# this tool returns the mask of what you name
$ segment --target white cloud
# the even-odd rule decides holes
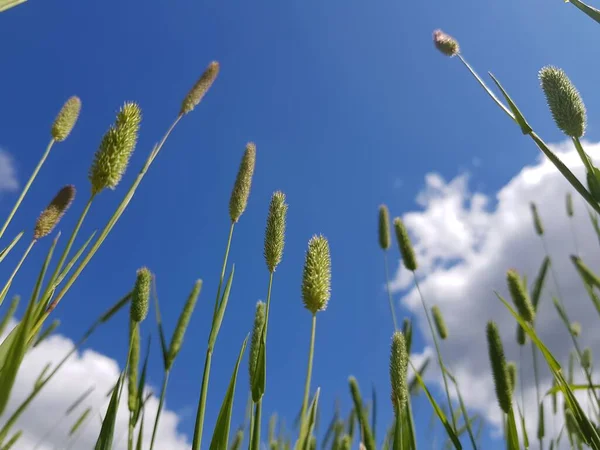
[[[0,192],[5,191],[14,191],[18,189],[18,184],[15,166],[12,156],[6,151],[0,148]]]
[[[13,427],[12,432],[23,429],[23,434],[14,448],[30,450],[41,442],[37,450],[67,449],[71,444],[73,449],[93,448],[100,430],[100,415],[104,416],[109,400],[106,395],[119,377],[120,369],[116,361],[90,349],[80,352],[76,352],[44,388]],[[55,335],[50,337],[28,353],[20,369],[7,409],[2,418],[2,424],[30,393],[35,381],[48,362],[57,363],[73,348],[74,342],[60,335]],[[159,449],[180,450],[189,449],[191,445],[186,436],[177,431],[179,420],[178,414],[164,408],[160,419],[155,448]],[[127,395],[127,385],[125,385],[117,419],[114,450],[123,450],[127,448],[127,426],[128,422]],[[153,424],[158,405],[158,399],[152,396],[145,405],[146,414],[144,429],[144,449],[149,448]],[[93,408],[87,420],[78,432],[74,442],[68,438],[69,429],[88,406]],[[66,410],[84,391],[93,386],[94,390],[75,410],[65,417]]]
[[[543,244],[533,229],[529,201],[535,201],[541,216],[557,282],[548,273],[537,320],[538,333],[561,363],[566,365],[572,344],[551,302],[551,297],[560,291],[571,320],[580,322],[582,326],[581,345],[596,348],[600,341],[600,333],[597,326],[599,316],[586,294],[568,256],[576,251],[565,209],[565,194],[572,189],[552,164],[546,159],[540,159],[535,165],[525,167],[498,192],[494,201],[484,194],[468,192],[468,178],[465,174],[447,182],[437,174],[427,174],[425,187],[417,199],[423,210],[405,214],[403,218],[412,237],[419,266],[420,286],[428,305],[438,304],[443,313],[451,336],[442,344],[446,363],[459,379],[463,396],[470,409],[481,413],[500,430],[500,414],[497,405],[490,371],[484,327],[489,319],[496,321],[502,334],[507,358],[519,362],[520,349],[515,340],[516,323],[493,293],[494,289],[508,299],[505,277],[508,268],[515,268],[533,282],[545,254]],[[582,200],[574,193],[575,211],[574,226],[582,258],[595,271],[600,266],[600,248]],[[431,345],[429,331],[411,274],[401,265],[393,282],[394,290],[403,292],[402,305],[417,315],[419,328]],[[527,417],[537,417],[530,345],[524,348],[523,381]],[[572,145],[568,143],[551,146],[579,178],[583,180],[583,167]],[[552,379],[542,358],[538,355],[542,393],[549,388]],[[600,144],[583,143],[591,157],[600,157]],[[547,401],[546,430],[552,430],[553,418]],[[427,372],[429,380],[441,381],[439,371],[433,370]],[[529,433],[535,439],[535,419],[531,418]]]

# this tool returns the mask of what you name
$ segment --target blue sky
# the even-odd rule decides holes
[[[597,25],[570,6],[558,1],[452,2],[285,2],[253,3],[125,1],[79,2],[33,0],[0,16],[2,79],[0,86],[0,146],[13,156],[21,183],[28,177],[48,142],[50,125],[58,109],[71,94],[82,97],[82,115],[69,140],[56,146],[7,235],[30,229],[36,217],[61,185],[73,183],[78,189],[77,200],[59,228],[69,233],[90,192],[86,174],[98,143],[124,100],[138,101],[144,113],[139,143],[128,171],[117,191],[101,193],[86,221],[80,239],[104,225],[148,154],[176,115],[183,96],[212,59],[221,62],[220,76],[199,108],[182,121],[146,177],[135,198],[108,240],[56,311],[63,334],[76,339],[99,313],[131,288],[137,269],[145,264],[156,274],[164,321],[170,334],[196,277],[204,280],[203,290],[172,377],[166,404],[182,416],[181,430],[191,437],[213,304],[229,223],[227,208],[232,185],[245,144],[249,140],[257,144],[257,165],[248,208],[237,225],[230,260],[237,265],[232,294],[213,360],[205,438],[206,446],[240,345],[251,326],[256,301],[266,297],[268,275],[262,255],[263,231],[271,192],[284,190],[289,204],[287,239],[283,261],[275,276],[269,335],[268,385],[263,407],[268,415],[275,410],[291,424],[301,403],[311,317],[302,307],[300,285],[304,251],[311,235],[322,232],[330,241],[332,257],[332,297],[327,311],[318,316],[313,387],[321,386],[322,428],[327,424],[336,398],[349,411],[347,376],[356,375],[365,394],[374,382],[379,394],[380,436],[390,420],[387,362],[392,329],[383,284],[383,265],[376,234],[377,205],[385,201],[394,216],[419,207],[414,201],[430,170],[450,179],[468,170],[473,188],[492,195],[519,170],[536,159],[536,150],[485,96],[458,61],[445,59],[432,47],[431,32],[439,27],[458,38],[465,56],[483,76],[490,69],[514,97],[536,130],[550,142],[562,138],[551,123],[537,79],[537,71],[546,63],[563,67],[581,91],[593,92],[600,63],[585,51],[597,36]],[[96,333],[89,346],[124,362],[127,324],[123,316]],[[11,290],[27,296],[50,239],[38,245]],[[242,420],[247,391],[246,360],[239,376],[233,427]],[[161,383],[161,366],[156,338],[151,359],[150,384]],[[429,406],[419,403],[417,425],[424,443],[430,411]],[[590,124],[597,120],[600,103],[592,96],[586,98]],[[8,212],[16,196],[13,192],[0,198],[0,210]],[[19,256],[23,242],[2,269],[4,278]],[[156,331],[152,314],[142,328],[145,336]],[[599,138],[592,126],[587,138]]]

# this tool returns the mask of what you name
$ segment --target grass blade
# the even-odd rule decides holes
[[[14,238],[13,239],[9,245],[0,252],[0,261],[1,263],[18,242],[20,240],[24,233],[24,231],[22,231]]]
[[[114,432],[120,397],[120,389],[124,379],[126,371],[123,371],[119,376],[118,380],[115,387],[112,392],[111,398],[108,406],[106,414],[103,420],[99,436],[95,446],[95,450],[112,450],[113,446]]]

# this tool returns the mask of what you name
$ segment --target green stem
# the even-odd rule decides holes
[[[579,256],[578,243],[574,226],[574,222],[572,217],[569,217],[569,219],[570,227],[574,243],[575,253],[575,254]]]
[[[0,294],[0,305],[5,297],[11,285],[14,278],[18,272],[20,268],[30,252],[32,248],[37,241],[36,239],[33,239],[22,256],[20,260],[15,268],[12,273]]]
[[[160,416],[163,406],[166,394],[166,389],[168,382],[170,371],[166,370],[165,372],[161,390],[161,396],[160,394],[159,404],[156,415],[152,434],[150,446],[150,450],[152,450],[154,445],[155,440]]]
[[[312,320],[311,333],[308,362],[307,367],[307,373],[305,383],[305,387],[300,419],[300,430],[303,430],[305,422],[305,416],[308,405],[309,399],[311,380],[313,364],[315,342],[316,326],[316,313],[313,313]]]
[[[445,368],[442,357],[441,352],[437,338],[433,326],[429,311],[422,294],[420,288],[415,272],[413,271],[414,280],[422,305],[424,309],[425,313],[436,350],[439,365],[442,372],[446,395],[453,426],[455,433],[457,429],[456,420],[450,396]]]
[[[210,370],[212,358],[212,351],[209,347],[207,351],[202,381],[201,392],[197,414],[193,440],[192,450],[200,450],[200,448],[202,437],[204,420],[208,385],[210,374]]]
[[[133,414],[134,413],[130,412],[129,424],[128,431],[128,450],[133,450],[133,437],[134,433],[133,418]]]
[[[386,287],[387,291],[391,315],[393,321],[394,331],[398,331],[398,329],[393,300],[390,287],[389,278],[389,272],[388,263],[387,252],[384,252],[384,261],[386,281]]]
[[[270,271],[269,279],[267,297],[266,307],[265,320],[265,342],[266,342],[268,327],[269,316],[271,297],[272,288],[274,273]]]
[[[262,397],[255,405],[255,415],[253,427],[251,450],[260,450],[261,418],[262,408]]]
[[[219,283],[217,292],[216,297],[213,318],[216,316],[218,308],[222,286],[224,279],[228,260],[232,239],[235,224],[233,221],[230,226],[230,227],[226,249],[223,262]]]
[[[49,143],[47,147],[45,152],[40,160],[37,165],[20,195],[15,204],[2,228],[0,231],[0,238],[2,237],[27,193],[41,168],[48,156],[55,142],[53,138]]]
[[[539,412],[539,410],[541,403],[539,385],[538,369],[537,358],[537,353],[535,345],[533,342],[531,342],[533,365],[534,376],[536,388],[536,399]],[[538,435],[540,447],[540,450],[543,450],[543,437]],[[538,415],[538,431],[540,426],[539,421],[542,420],[541,415]]]
[[[593,167],[592,163],[589,157],[584,150],[581,143],[579,138],[573,137],[572,140],[573,141],[578,154],[580,157],[588,173],[594,174]]]

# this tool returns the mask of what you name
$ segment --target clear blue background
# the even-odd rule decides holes
[[[195,278],[203,278],[204,288],[169,385],[167,406],[182,415],[181,430],[191,438],[209,327],[227,233],[229,196],[245,143],[253,140],[258,147],[257,165],[248,208],[236,229],[230,261],[237,265],[230,303],[216,347],[205,428],[206,447],[241,342],[250,330],[256,301],[266,297],[268,275],[262,255],[263,232],[269,200],[273,190],[284,190],[290,202],[285,256],[275,278],[269,335],[268,386],[264,402],[265,420],[276,410],[290,427],[301,403],[311,316],[301,305],[300,282],[306,241],[317,232],[330,239],[333,264],[332,297],[327,311],[319,315],[312,387],[321,386],[321,433],[330,419],[336,398],[347,415],[350,406],[346,377],[356,375],[366,396],[374,383],[379,394],[379,437],[391,421],[387,363],[392,328],[383,286],[383,266],[376,233],[377,206],[385,201],[395,216],[417,207],[414,200],[428,171],[437,171],[448,179],[466,170],[472,171],[473,187],[491,195],[525,164],[535,161],[537,151],[479,88],[458,61],[445,58],[432,47],[431,32],[439,26],[459,39],[465,56],[483,76],[490,69],[516,99],[531,123],[549,143],[562,138],[552,124],[537,82],[537,72],[545,63],[563,67],[582,92],[596,92],[599,64],[593,49],[600,29],[571,5],[541,0],[490,2],[307,1],[303,2],[119,1],[88,2],[32,0],[0,16],[0,145],[15,157],[21,183],[26,180],[44,150],[55,113],[71,94],[82,97],[82,116],[68,141],[57,145],[4,239],[25,228],[29,234],[35,218],[59,187],[70,182],[78,187],[77,201],[59,228],[69,233],[90,192],[86,174],[98,144],[124,100],[138,101],[144,112],[140,141],[125,178],[116,192],[103,192],[95,202],[78,242],[105,223],[150,151],[176,115],[184,95],[213,58],[221,62],[220,77],[198,109],[183,120],[156,161],[115,230],[56,311],[63,333],[76,340],[100,312],[131,288],[137,268],[145,264],[156,273],[165,324],[169,335]],[[124,363],[127,326],[124,315],[96,333],[89,346]],[[13,292],[28,294],[50,239],[39,244],[15,281]],[[246,360],[238,382],[233,428],[242,422],[247,393]],[[421,398],[416,405],[420,443],[425,447],[431,409]],[[149,381],[159,387],[162,367],[155,338]],[[590,124],[597,122],[600,109],[598,96],[587,95]],[[1,270],[4,278],[18,258],[23,241]],[[0,198],[1,212],[8,212],[17,194]],[[144,337],[157,331],[151,314],[143,328]],[[484,448],[502,448],[486,435]],[[592,126],[587,138],[599,139]]]

